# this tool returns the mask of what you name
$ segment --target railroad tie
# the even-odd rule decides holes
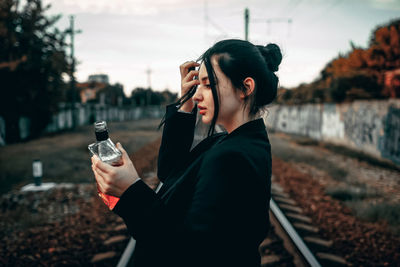
[[[339,256],[328,253],[324,253],[318,252],[316,254],[317,257],[323,265],[328,266],[348,266],[348,264],[345,259]]]
[[[279,256],[275,255],[266,255],[261,258],[261,266],[263,267],[276,266],[281,262],[281,258]]]
[[[308,224],[312,223],[312,219],[310,217],[296,213],[288,212],[285,214],[289,219],[294,220],[300,221],[304,223],[310,223]]]
[[[293,225],[297,230],[309,232],[314,233],[318,233],[319,231],[319,229],[318,228],[308,224],[300,223],[293,223]]]
[[[297,206],[290,205],[286,204],[279,204],[279,207],[284,210],[292,211],[293,212],[302,213],[303,211],[303,209]]]

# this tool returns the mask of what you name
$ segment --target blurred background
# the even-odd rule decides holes
[[[196,60],[206,49],[219,40],[229,38],[245,38],[256,44],[276,43],[281,47],[284,57],[279,72],[281,90],[278,102],[291,104],[314,103],[337,103],[359,99],[399,98],[399,70],[398,23],[399,1],[393,0],[342,1],[290,0],[277,2],[269,1],[122,1],[69,0],[15,1],[3,0],[1,8],[1,48],[0,71],[2,86],[0,117],[0,144],[11,143],[64,127],[70,128],[91,117],[88,112],[68,115],[67,122],[57,122],[51,116],[69,108],[78,108],[87,103],[98,103],[115,106],[163,104],[170,102],[179,93],[180,83],[178,66],[188,60]]]
[[[320,193],[343,206],[343,214],[351,214],[359,222],[347,225],[349,219],[342,216],[341,233],[324,229],[327,236],[335,241],[335,250],[351,264],[383,265],[400,261],[400,255],[391,248],[399,246],[400,197],[400,0],[284,0],[280,1],[242,0],[187,1],[179,0],[129,1],[120,0],[0,0],[0,189],[2,214],[0,221],[0,265],[61,263],[81,265],[98,263],[113,266],[124,245],[106,241],[117,233],[125,233],[120,221],[104,208],[95,195],[87,145],[94,142],[93,121],[108,120],[111,138],[122,143],[135,161],[144,177],[155,178],[155,165],[161,133],[157,128],[166,106],[180,97],[180,80],[179,65],[186,61],[195,60],[217,41],[230,38],[246,39],[258,45],[275,43],[281,47],[283,59],[278,72],[280,83],[277,99],[263,116],[270,135],[276,170],[293,170],[283,176],[281,171],[275,171],[276,181],[292,192],[301,189],[302,182],[296,185],[291,183],[299,172],[323,186]],[[36,159],[43,163],[42,182],[56,184],[53,190],[36,193],[23,193],[20,188],[33,182],[32,165]],[[308,211],[319,225],[330,225],[315,208]],[[206,128],[198,122],[196,141],[203,139]],[[105,261],[94,257],[99,253],[113,251]],[[299,202],[306,202],[308,191],[297,194]],[[34,249],[30,245],[44,240],[53,240]],[[85,238],[92,240],[94,246],[85,246]],[[378,243],[376,251],[366,251]]]

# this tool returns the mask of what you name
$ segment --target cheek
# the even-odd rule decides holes
[[[221,99],[220,111],[225,114],[234,112],[235,111],[240,107],[240,102],[234,96],[230,95],[226,96],[223,96],[225,97]]]
[[[205,93],[205,97],[207,100],[207,108],[211,110],[212,109],[213,111],[214,107],[214,101],[212,93],[212,91],[210,90]]]

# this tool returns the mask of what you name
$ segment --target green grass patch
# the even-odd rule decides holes
[[[354,215],[357,217],[370,222],[386,221],[394,234],[400,235],[400,203],[391,203],[383,202],[375,203],[372,199],[382,198],[382,194],[375,189],[367,187],[363,184],[354,184],[352,185],[328,188],[325,190],[327,194],[334,198],[343,202],[347,206],[352,209]]]
[[[345,187],[343,186],[331,188],[326,188],[326,193],[332,197],[341,201],[347,201],[364,200],[364,199],[380,197],[381,195],[378,191],[374,189],[368,188],[365,186],[356,186],[350,185]]]
[[[386,221],[389,225],[394,234],[400,235],[400,203],[370,203],[363,201],[346,201],[345,204],[352,209],[356,216],[371,222]]]
[[[322,146],[331,151],[335,153],[340,154],[357,159],[357,160],[362,161],[374,166],[380,167],[397,171],[400,171],[400,166],[399,166],[394,163],[388,161],[390,160],[380,159],[376,158],[367,154],[363,152],[354,150],[343,146],[336,145],[329,143],[323,143]]]
[[[317,146],[325,148],[337,154],[343,155],[349,157],[362,161],[374,166],[385,168],[393,170],[400,171],[400,166],[386,159],[379,159],[361,151],[344,146],[322,141],[317,140],[301,135],[291,134],[293,141],[302,146]]]

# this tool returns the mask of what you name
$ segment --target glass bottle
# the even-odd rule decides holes
[[[94,123],[95,132],[96,138],[96,143],[90,144],[88,147],[91,154],[96,154],[100,159],[102,161],[113,166],[117,166],[121,165],[122,154],[117,148],[114,144],[109,137],[107,125],[105,121],[99,121]],[[111,211],[119,200],[119,198],[117,197],[105,194],[100,191],[98,185],[97,186],[98,194],[102,199],[104,203],[108,206]]]

